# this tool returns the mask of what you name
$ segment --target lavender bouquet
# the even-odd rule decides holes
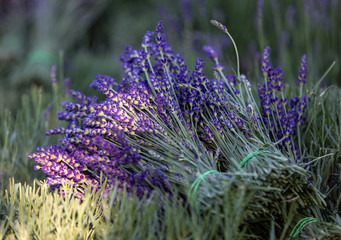
[[[269,59],[270,49],[266,48],[263,55],[262,70],[264,77],[264,84],[258,86],[260,104],[254,97],[251,85],[245,75],[240,74],[238,52],[235,44],[226,27],[216,21],[211,22],[229,36],[236,50],[237,66],[233,74],[225,74],[223,65],[219,61],[219,55],[211,46],[205,46],[204,50],[214,63],[214,79],[208,79],[204,72],[204,60],[197,59],[193,72],[189,70],[182,56],[174,52],[166,40],[161,21],[157,26],[155,32],[147,32],[142,41],[142,49],[136,50],[128,46],[120,58],[125,75],[120,82],[109,76],[98,75],[91,87],[101,92],[106,97],[102,101],[95,97],[89,97],[77,91],[71,90],[70,94],[75,97],[77,103],[63,102],[64,112],[58,112],[58,119],[68,122],[68,126],[55,128],[48,131],[46,135],[59,134],[63,136],[58,145],[41,148],[28,156],[37,162],[36,170],[41,169],[47,174],[47,181],[51,188],[62,190],[61,186],[65,183],[70,183],[73,187],[73,192],[76,197],[83,198],[85,188],[99,189],[103,183],[109,189],[115,186],[137,194],[140,198],[156,193],[163,197],[173,199],[174,194],[194,208],[203,212],[212,210],[211,205],[223,197],[226,186],[231,186],[238,191],[243,188],[244,194],[254,195],[255,199],[246,207],[248,222],[260,217],[281,221],[285,210],[291,202],[299,203],[297,211],[303,216],[315,211],[315,206],[324,204],[323,197],[313,184],[308,168],[303,168],[305,160],[299,145],[300,127],[306,123],[304,115],[309,98],[303,95],[302,88],[306,79],[306,59],[303,55],[299,76],[300,95],[289,99],[285,95],[281,68],[272,66]]]

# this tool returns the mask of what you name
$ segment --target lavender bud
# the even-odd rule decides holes
[[[221,30],[225,33],[227,33],[228,32],[226,27],[221,23],[215,20],[211,20],[211,22],[210,20],[211,24],[215,26]]]
[[[55,64],[52,68],[51,73],[51,80],[52,84],[56,84],[57,82],[57,75],[56,70],[57,72]]]
[[[298,83],[301,87],[302,86],[305,84],[307,75],[307,60],[306,55],[303,55],[301,60],[300,71],[299,69]]]
[[[205,45],[203,48],[203,50],[212,61],[216,62],[218,60],[219,56],[216,50],[212,47],[208,45]]]

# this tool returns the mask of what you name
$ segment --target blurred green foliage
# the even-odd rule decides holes
[[[230,41],[209,24],[209,19],[216,19],[226,25],[236,41],[241,57],[241,70],[251,81],[256,82],[260,79],[259,62],[260,54],[265,46],[269,46],[273,49],[272,60],[283,68],[285,76],[292,83],[296,83],[300,58],[303,54],[307,54],[309,67],[308,84],[313,85],[330,65],[334,61],[339,62],[341,50],[341,33],[338,29],[341,23],[341,15],[336,13],[341,10],[341,3],[336,0],[289,1],[249,0],[238,1],[204,0],[155,1],[109,0],[72,0],[61,3],[57,0],[43,1],[31,1],[23,0],[11,1],[1,0],[0,8],[0,109],[9,108],[13,110],[18,107],[20,95],[28,90],[32,84],[42,85],[49,91],[49,75],[52,65],[59,65],[65,72],[65,76],[71,77],[71,87],[86,93],[93,93],[88,87],[97,74],[111,75],[119,80],[122,76],[118,59],[127,44],[138,47],[144,33],[154,27],[159,19],[163,20],[166,30],[167,37],[176,52],[181,52],[190,66],[199,57],[203,57],[202,47],[206,44],[210,44],[217,48],[226,66],[233,67],[235,62],[233,51]],[[326,82],[339,85],[341,75],[340,64],[336,64],[330,73]],[[233,72],[230,68],[226,72]]]
[[[44,175],[39,171],[34,171],[33,166],[35,165],[34,161],[27,159],[27,155],[33,151],[39,146],[45,146],[56,142],[56,138],[47,138],[44,133],[51,127],[57,125],[55,108],[46,104],[51,101],[51,94],[45,94],[42,89],[34,86],[29,94],[24,94],[21,98],[22,102],[19,110],[13,112],[6,110],[0,114],[0,151],[0,174],[2,174],[0,181],[0,185],[5,185],[10,176],[11,177],[15,176],[16,180],[31,183],[36,178],[42,178]]]

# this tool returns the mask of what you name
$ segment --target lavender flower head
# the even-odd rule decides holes
[[[212,61],[215,62],[218,60],[219,56],[219,55],[216,50],[212,47],[208,45],[205,45],[203,48],[203,50]]]
[[[142,42],[141,46],[144,48],[149,47],[150,44],[152,40],[153,35],[154,37],[154,32],[148,31],[145,35]]]
[[[221,23],[215,20],[211,20],[211,22],[210,20],[211,24],[215,26],[225,33],[229,32],[228,31],[226,27],[227,26],[225,26]]]
[[[268,128],[270,136],[274,142],[279,142],[279,145],[283,152],[297,160],[301,157],[294,143],[294,140],[297,134],[297,128],[306,122],[304,115],[309,98],[306,96],[301,96],[302,92],[300,88],[300,97],[296,96],[290,99],[284,98],[283,93],[285,86],[283,83],[283,74],[280,67],[273,68],[270,62],[270,48],[268,47],[264,49],[261,68],[263,75],[267,78],[264,84],[258,86],[258,92],[261,102],[261,107],[263,115],[263,120]],[[304,55],[301,62],[298,85],[301,86],[305,84],[307,68],[306,56]],[[275,94],[278,92],[282,92],[279,94]]]
[[[307,75],[307,60],[306,55],[303,55],[301,61],[299,72],[298,78],[298,82],[299,86],[303,86],[305,84]]]
[[[262,73],[265,77],[269,75],[269,71],[272,69],[272,65],[270,63],[270,53],[271,49],[270,47],[266,47],[264,50],[262,59],[262,63],[261,67]]]
[[[257,20],[257,27],[258,31],[260,31],[262,27],[261,25],[263,20],[264,3],[264,0],[258,0],[257,7],[257,12],[256,16]]]
[[[56,84],[57,82],[57,73],[56,66],[54,65],[51,70],[51,80],[52,84]]]
[[[190,0],[181,0],[181,10],[182,10],[185,22],[190,22],[190,21],[192,17],[192,8]]]

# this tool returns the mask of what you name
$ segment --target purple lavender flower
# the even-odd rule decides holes
[[[241,80],[245,87],[250,91],[251,91],[251,86],[250,82],[249,82],[244,74],[241,74]]]
[[[184,19],[186,22],[190,22],[192,15],[192,8],[190,0],[181,0],[181,10],[183,11]]]
[[[56,84],[57,82],[57,69],[55,65],[52,67],[51,74],[51,78],[52,84]]]
[[[226,27],[221,23],[215,20],[211,20],[211,22],[210,20],[211,24],[215,26],[225,33],[229,32],[228,31]]]
[[[306,55],[303,55],[301,61],[299,73],[298,78],[298,83],[301,87],[302,86],[305,84],[307,75],[307,60]]]
[[[212,61],[215,62],[218,60],[219,56],[216,50],[212,47],[208,45],[205,45],[203,48],[203,50]]]
[[[163,32],[164,28],[163,29],[162,21],[159,21],[157,26],[156,28],[156,32],[155,32],[156,34],[155,39],[159,47],[161,46],[162,47],[161,43],[162,45],[164,42],[164,36]]]
[[[286,13],[286,22],[288,23],[289,27],[293,27],[296,21],[295,16],[296,18],[296,9],[293,5],[289,5],[287,8]]]
[[[257,7],[257,16],[256,14],[257,20],[257,27],[258,31],[260,31],[262,27],[261,25],[263,18],[264,2],[264,0],[258,0]]]
[[[70,88],[70,78],[65,78],[64,81],[64,91],[65,95],[69,94]]]
[[[218,72],[223,71],[224,70],[224,66],[223,65],[218,63],[219,64],[214,65],[213,70],[213,71]]]
[[[152,39],[153,35],[154,37],[154,32],[148,31],[145,35],[143,39],[141,47],[142,46],[144,48],[148,48],[150,46]]]
[[[283,97],[283,95],[276,96],[276,92],[283,92],[285,86],[283,83],[283,73],[280,67],[273,68],[269,59],[270,49],[268,46],[264,51],[262,61],[262,72],[266,79],[265,83],[262,86],[258,84],[258,92],[261,102],[261,107],[263,115],[263,120],[267,126],[270,132],[270,136],[274,142],[281,141],[279,145],[285,153],[294,155],[297,160],[300,157],[293,141],[294,138],[297,134],[297,127],[303,124],[306,120],[304,116],[308,100],[307,96],[303,96],[302,98],[295,96],[289,100]],[[301,87],[305,83],[307,67],[306,66],[306,58],[305,54],[302,58],[298,83]]]
[[[52,105],[50,103],[46,108],[44,112],[44,120],[47,121],[48,121],[49,115],[52,109]]]
[[[261,67],[262,71],[262,73],[266,78],[269,75],[271,75],[271,70],[273,69],[271,64],[270,63],[270,51],[271,51],[270,47],[266,47],[264,50],[262,59],[262,63]]]
[[[0,173],[0,182],[3,182],[5,177],[5,173],[1,172]]]

